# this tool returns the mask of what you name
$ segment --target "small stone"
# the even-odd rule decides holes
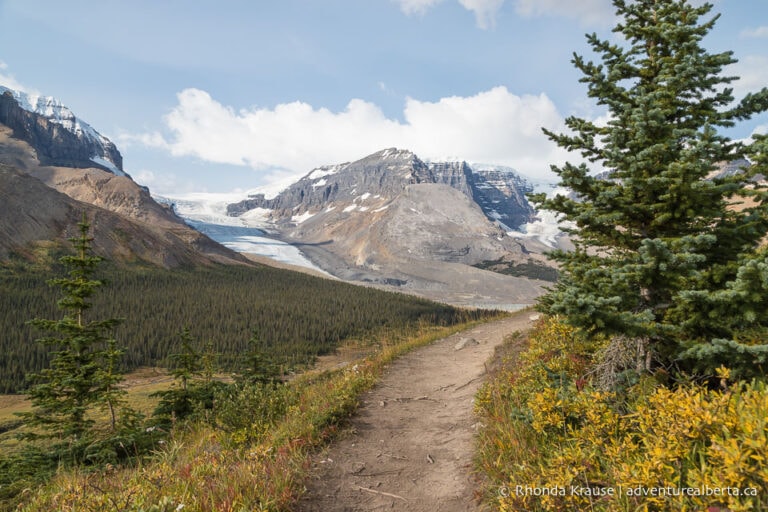
[[[478,341],[473,338],[461,338],[459,342],[458,341],[454,347],[454,349],[457,351],[461,350],[469,346],[474,345],[478,345],[479,343]]]

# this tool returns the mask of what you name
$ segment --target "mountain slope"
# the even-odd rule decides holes
[[[76,235],[76,226],[84,213],[91,224],[95,253],[116,261],[142,261],[164,267],[174,267],[185,264],[203,264],[210,261],[184,239],[171,233],[164,233],[146,229],[146,226],[109,211],[75,199],[46,185],[36,178],[13,167],[0,164],[0,257],[1,261],[13,255],[35,260],[39,250],[47,251],[67,246],[66,238]]]
[[[170,209],[155,202],[145,188],[138,185],[122,169],[122,157],[113,143],[71,113],[68,109],[52,98],[34,98],[2,88],[0,96],[0,164],[5,164],[2,195],[10,199],[0,207],[4,213],[0,220],[0,232],[7,233],[9,238],[3,239],[0,257],[12,249],[15,253],[30,255],[30,242],[46,240],[66,240],[68,231],[80,220],[80,215],[71,216],[71,210],[87,211],[90,216],[101,220],[101,227],[92,221],[95,229],[114,229],[112,233],[105,232],[95,238],[96,250],[104,256],[124,261],[139,260],[156,265],[168,266],[207,264],[214,261],[246,263],[246,259],[191,228]],[[18,175],[24,175],[39,182],[39,186],[31,181],[20,179]],[[25,227],[18,231],[12,224],[19,221]],[[52,190],[62,194],[71,201],[52,193]]]

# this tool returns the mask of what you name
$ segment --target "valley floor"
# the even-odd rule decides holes
[[[474,493],[478,487],[473,475],[474,432],[477,427],[473,412],[473,398],[486,374],[486,363],[506,335],[529,328],[529,312],[524,312],[459,333],[407,354],[393,362],[378,385],[362,397],[362,403],[344,435],[329,448],[315,457],[307,492],[296,509],[305,512],[333,512],[381,509],[420,512],[472,511],[483,510]]]

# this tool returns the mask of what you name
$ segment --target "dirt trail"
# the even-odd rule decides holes
[[[483,379],[486,363],[505,335],[530,327],[529,312],[522,312],[502,320],[486,324],[444,339],[405,355],[390,365],[380,383],[363,397],[361,407],[353,419],[347,433],[314,460],[312,476],[307,484],[308,491],[295,509],[304,512],[328,512],[389,510],[418,512],[471,511],[483,510],[474,497],[475,484],[473,476],[473,440],[476,420],[472,413],[472,400]]]

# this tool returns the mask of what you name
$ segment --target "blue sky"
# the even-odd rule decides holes
[[[0,0],[0,84],[56,97],[97,130],[114,140],[123,153],[125,169],[138,181],[163,194],[244,190],[306,174],[315,166],[354,160],[385,147],[409,148],[425,159],[453,158],[510,165],[531,176],[546,176],[549,166],[568,157],[541,135],[540,126],[557,129],[566,115],[600,117],[569,61],[573,52],[590,55],[583,35],[591,31],[610,38],[613,8],[607,0],[123,0]],[[740,63],[728,71],[743,78],[736,86],[737,95],[768,85],[768,0],[717,0],[714,11],[723,15],[705,44],[712,51],[733,50]],[[768,116],[764,115],[738,127],[731,135],[738,138],[768,127]]]

